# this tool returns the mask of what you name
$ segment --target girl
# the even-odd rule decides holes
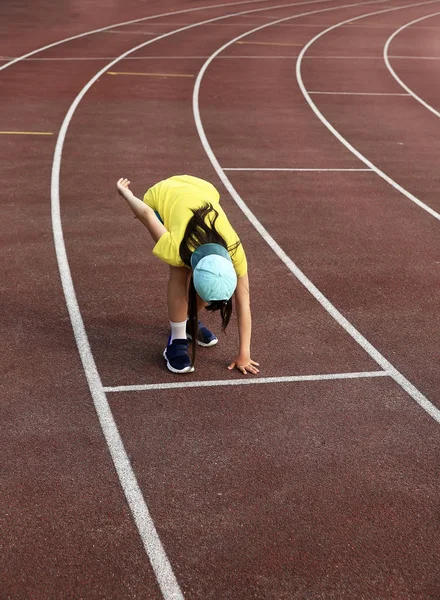
[[[232,313],[232,296],[235,295],[239,337],[239,349],[237,355],[228,368],[240,370],[243,374],[259,372],[258,364],[250,358],[251,318],[246,256],[240,241],[219,204],[219,192],[209,183],[196,177],[181,175],[161,181],[147,191],[142,202],[129,189],[130,181],[122,177],[117,183],[118,192],[127,202],[134,214],[147,228],[156,244],[152,253],[170,265],[170,273],[167,295],[171,334],[163,354],[169,370],[176,373],[193,372],[197,345],[212,346],[219,340],[198,321],[198,313],[202,307],[212,311],[219,310],[222,318],[222,331],[226,329]],[[188,338],[192,340],[192,361],[188,356]]]

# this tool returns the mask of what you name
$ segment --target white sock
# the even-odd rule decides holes
[[[186,320],[182,322],[174,322],[170,321],[171,333],[171,338],[170,343],[175,339],[187,339],[186,330]]]

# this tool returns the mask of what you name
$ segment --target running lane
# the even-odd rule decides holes
[[[331,292],[337,304],[350,310],[361,330],[433,401],[439,404],[438,341],[440,286],[440,251],[438,231],[440,221],[373,174],[354,184],[355,188],[347,191],[346,201],[338,192],[333,206],[351,217],[351,230],[348,236],[355,239],[361,254],[359,259],[351,244],[341,246],[340,269],[356,271],[350,282],[350,300],[343,300],[344,291],[339,288]],[[435,3],[360,19],[325,34],[309,47],[302,64],[303,81],[311,99],[324,116],[349,143],[392,179],[428,206],[438,212],[440,207],[436,190],[440,182],[436,158],[440,149],[440,120],[414,99],[397,83],[386,67],[382,57],[384,44],[391,34],[402,25],[425,14],[431,14],[439,5]],[[427,51],[435,46],[436,30],[414,27],[411,45],[399,45],[399,37],[392,47],[392,56],[432,56]],[[411,81],[427,99],[435,92],[437,61],[425,60],[432,70],[416,71],[421,60],[390,59],[418,77]],[[322,284],[330,291],[331,280],[326,262],[320,265]],[[325,54],[346,58],[313,59],[313,55]],[[336,95],[311,94],[317,91],[335,92]],[[365,299],[372,309],[365,311]],[[361,304],[356,312],[355,303]]]

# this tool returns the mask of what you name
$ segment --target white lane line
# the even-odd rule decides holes
[[[354,96],[352,95],[361,96],[410,96],[406,93],[392,93],[370,92],[355,92],[333,91],[307,91],[311,95],[347,95]]]
[[[379,24],[370,24],[366,23],[362,24],[348,23],[348,25],[352,25],[353,28],[369,28],[388,29],[396,27],[398,27],[398,25]],[[440,27],[417,27],[413,29],[428,30],[440,30]]]
[[[55,148],[51,180],[51,201],[52,223],[56,256],[65,299],[81,361],[101,427],[123,490],[164,599],[169,600],[184,600],[184,598],[156,530],[148,508],[141,492],[108,403],[90,346],[76,296],[64,241],[60,210],[60,173],[63,147],[69,125],[74,114],[83,97],[99,78],[114,65],[132,53],[153,43],[178,33],[192,29],[211,22],[229,18],[241,13],[222,16],[185,26],[144,42],[134,47],[107,64],[93,76],[77,95],[66,114],[60,129]],[[314,4],[323,0],[313,0],[302,4]],[[247,12],[259,12],[267,9],[252,10]],[[336,7],[328,10],[334,10],[342,7]],[[297,2],[290,6],[298,6]]]
[[[367,168],[234,168],[222,167],[223,171],[273,171],[302,172],[359,172],[357,171],[366,172],[372,172],[372,170]]]
[[[440,221],[440,214],[419,199],[404,188],[376,166],[348,142],[324,116],[313,101],[303,82],[301,68],[302,70],[302,61],[307,51],[316,41],[329,32],[335,30],[349,21],[345,20],[324,30],[311,39],[304,47],[297,60],[296,67],[296,75],[298,84],[306,101],[315,114],[333,135],[349,150],[356,156],[367,166],[375,171],[385,181],[411,201],[435,218]],[[430,0],[430,1],[387,9],[362,15],[350,20],[357,20],[371,16],[418,6],[422,6],[438,2],[438,0]]]
[[[246,204],[235,189],[220,165],[207,139],[200,116],[199,97],[201,83],[206,70],[217,55],[239,39],[266,27],[272,25],[269,23],[233,39],[214,52],[201,68],[196,80],[193,95],[193,109],[196,126],[203,147],[221,181],[235,202],[262,237],[291,272],[321,305],[335,320],[365,351],[410,397],[440,425],[440,410],[433,404],[371,344],[336,308],[306,276],[290,258],[263,226]],[[398,7],[390,10],[399,10],[412,5]]]
[[[325,55],[327,56],[309,54],[309,55],[303,57],[304,60],[317,59],[331,59],[354,60],[376,60],[383,59],[383,56],[339,56]],[[430,60],[440,60],[440,56],[430,56],[432,57],[424,56],[412,56],[390,55],[389,58],[395,59],[399,59]]]
[[[7,64],[0,66],[0,71],[5,69],[20,61],[36,54],[65,43],[98,33],[104,32],[116,28],[128,25],[152,20],[169,16],[217,8],[228,7],[245,4],[252,3],[267,2],[267,0],[242,0],[238,2],[217,4],[215,5],[207,5],[199,7],[168,12],[115,24],[86,32],[57,41],[15,58],[8,62]]]
[[[389,55],[388,58],[393,59],[416,60],[440,60],[440,56],[407,56]]]
[[[389,37],[384,47],[383,56],[386,66],[391,74],[400,86],[404,89],[415,99],[436,116],[440,118],[440,113],[429,104],[417,95],[413,90],[408,87],[396,73],[390,64],[388,55],[389,47],[394,38],[402,31],[416,23],[426,19],[431,18],[440,14],[439,11],[412,21],[401,27]]]
[[[390,377],[389,373],[382,371],[373,371],[369,372],[360,372],[313,375],[272,377],[254,378],[245,378],[229,380],[184,381],[180,382],[149,384],[104,387],[104,391],[108,393],[142,391],[188,388],[228,386],[256,385],[261,384],[274,384],[298,382],[340,380],[382,377]]]

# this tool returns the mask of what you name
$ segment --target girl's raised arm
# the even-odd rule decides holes
[[[153,210],[133,194],[129,188],[130,182],[127,178],[120,178],[117,183],[117,188],[119,193],[126,201],[135,215],[147,228],[155,242],[157,242],[162,235],[167,232],[167,230],[157,217]]]

